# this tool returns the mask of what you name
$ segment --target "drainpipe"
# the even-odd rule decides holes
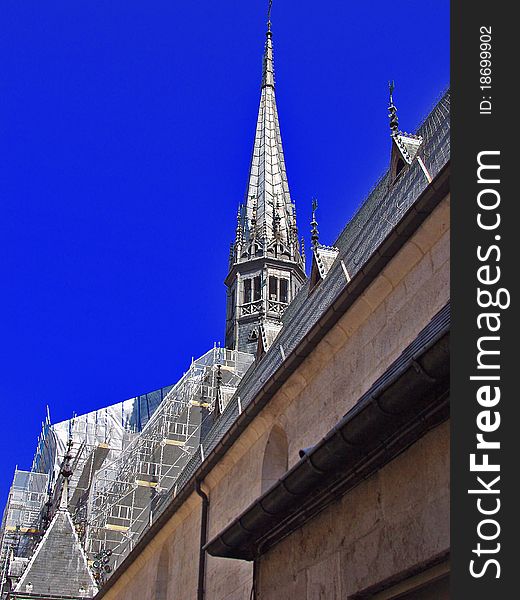
[[[253,560],[252,588],[250,596],[250,600],[258,600],[258,584],[257,586],[258,578],[258,554]]]
[[[202,489],[201,484],[201,480],[197,479],[195,482],[195,492],[201,497],[202,501],[201,522],[199,560],[198,577],[197,600],[204,600],[205,594],[205,583],[206,561],[206,551],[203,549],[207,541],[207,531],[209,507],[209,499],[205,492]]]
[[[260,600],[259,583],[259,561],[261,556],[263,552],[263,548],[266,542],[262,542],[258,547],[253,558],[252,588],[250,596],[250,600]]]

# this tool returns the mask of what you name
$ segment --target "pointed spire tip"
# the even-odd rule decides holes
[[[273,0],[269,0],[268,4],[267,21],[268,27],[268,31],[270,31],[271,22],[271,18],[272,6]]]

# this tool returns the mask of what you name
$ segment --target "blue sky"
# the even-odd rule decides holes
[[[192,360],[223,339],[225,319],[225,277],[237,206],[244,196],[258,106],[267,1],[185,2],[128,0],[124,2],[3,0],[0,7],[0,266],[1,295],[0,398],[3,415],[0,460],[0,505],[4,503],[15,465],[29,469],[46,404],[56,422],[175,382]],[[308,239],[312,196],[319,198],[318,222],[322,242],[331,244],[388,164],[390,144],[387,113],[388,79],[396,80],[395,98],[402,130],[414,131],[449,83],[449,1],[443,0],[350,3],[343,0],[322,2],[275,0],[272,13],[278,105],[290,188],[298,209],[300,234]]]

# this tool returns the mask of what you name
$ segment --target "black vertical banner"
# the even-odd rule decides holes
[[[520,272],[520,219],[516,217],[520,204],[520,192],[512,187],[520,175],[520,153],[517,147],[518,125],[519,49],[520,31],[513,13],[513,3],[498,1],[452,0],[452,116],[452,363],[451,407],[452,413],[452,562],[451,597],[457,599],[486,600],[518,597],[516,582],[520,569],[518,558],[520,498],[520,419],[519,414],[520,336],[517,283]]]

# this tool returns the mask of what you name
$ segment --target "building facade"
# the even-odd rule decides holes
[[[4,579],[9,598],[36,598],[37,581],[27,579],[53,532],[68,527],[70,541],[93,575],[92,585],[81,582],[83,596],[69,590],[60,598],[92,597],[109,600],[240,600],[405,598],[441,600],[448,597],[449,563],[449,92],[444,95],[414,135],[400,130],[391,88],[389,168],[331,246],[320,243],[315,209],[313,214],[309,277],[305,271],[305,253],[298,235],[295,206],[290,197],[275,98],[272,31],[269,22],[265,42],[261,97],[246,197],[239,210],[227,279],[226,348],[215,348],[193,363],[184,378],[162,394],[143,425],[131,427],[128,418],[110,439],[92,438],[82,460],[76,458],[88,432],[66,433],[58,450],[49,451],[52,435],[44,438],[39,453],[52,456],[48,467],[33,467],[32,475],[53,473],[45,528],[38,515],[33,545],[22,552],[10,540],[4,525]],[[13,506],[8,505],[4,522],[14,523]],[[135,415],[135,401],[127,410]]]

